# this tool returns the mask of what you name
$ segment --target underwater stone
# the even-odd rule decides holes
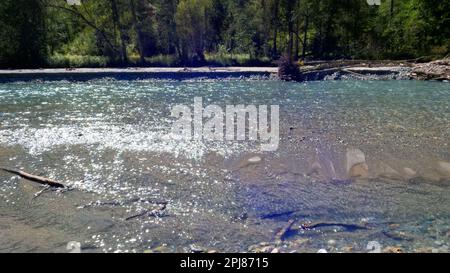
[[[258,163],[262,161],[262,158],[258,156],[254,156],[256,157],[253,157],[249,159],[248,160],[249,163]]]
[[[440,171],[443,175],[450,176],[450,163],[441,161],[439,162],[438,163],[438,167],[439,173]]]
[[[413,178],[417,176],[417,172],[410,168],[407,168],[407,167],[403,169],[404,171],[404,172],[408,178]]]
[[[357,149],[348,149],[347,152],[346,156],[347,170],[347,174],[351,177],[358,177],[367,178],[369,173],[368,174],[369,168],[367,164],[366,165],[366,160],[365,155],[361,150]]]

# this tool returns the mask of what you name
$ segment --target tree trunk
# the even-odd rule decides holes
[[[279,8],[280,0],[276,0],[275,3],[273,18],[273,25],[274,29],[273,38],[273,42],[272,57],[277,57],[278,53],[278,49],[277,40],[278,36],[279,18]]]
[[[306,58],[307,40],[307,39],[309,24],[309,15],[306,15],[305,18],[305,28],[303,41],[302,52],[302,56],[303,62]]]
[[[299,53],[300,43],[299,36],[300,26],[299,28],[299,23],[297,20],[296,27],[295,44],[295,49],[294,58],[297,62],[298,61]]]
[[[112,17],[115,28],[119,29],[120,40],[121,44],[121,48],[120,52],[121,56],[121,61],[124,65],[128,62],[128,58],[126,48],[125,34],[123,28],[120,23],[120,19],[118,10],[117,1],[115,0],[111,0]]]
[[[394,12],[394,0],[391,0],[390,13],[392,19]]]
[[[300,30],[300,16],[299,16],[301,8],[301,0],[298,0],[297,3],[297,8],[296,21],[295,40],[295,47],[294,60],[297,61],[298,61],[299,56],[300,38],[299,34]]]
[[[138,49],[140,57],[140,64],[144,64],[145,63],[145,59],[143,35],[141,25],[141,23],[136,13],[136,6],[134,2],[136,0],[130,0],[130,7],[132,14],[132,18],[137,37],[137,41]]]
[[[289,36],[288,40],[287,53],[288,57],[292,59],[293,55],[294,32],[294,24],[293,20],[294,10],[295,4],[296,4],[294,0],[290,0],[287,5],[286,9],[286,13],[288,24],[288,36]]]

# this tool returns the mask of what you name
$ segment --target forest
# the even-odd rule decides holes
[[[0,8],[0,68],[72,67],[147,66],[229,66],[233,65],[248,66],[273,65],[281,56],[286,55],[297,61],[349,59],[369,60],[431,58],[444,57],[450,53],[450,0],[382,0],[380,5],[371,5],[365,0],[67,0],[1,0]]]

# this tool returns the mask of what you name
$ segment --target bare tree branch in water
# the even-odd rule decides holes
[[[58,188],[65,188],[67,187],[63,184],[47,178],[30,174],[22,171],[6,168],[0,167],[0,170],[16,175],[17,175],[27,180],[38,183],[42,185],[51,186],[49,187]]]

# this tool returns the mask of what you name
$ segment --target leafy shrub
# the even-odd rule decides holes
[[[108,66],[109,60],[107,57],[99,56],[91,56],[71,55],[67,55],[57,54],[48,58],[47,63],[49,67],[56,68],[80,68],[84,67],[89,68],[100,68]]]
[[[170,67],[179,65],[179,60],[176,55],[158,55],[156,56],[145,58],[146,64],[147,66],[164,67]]]

